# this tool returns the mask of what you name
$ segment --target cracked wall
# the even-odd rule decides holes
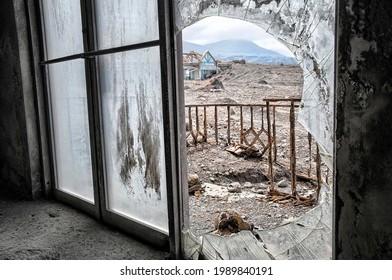
[[[333,96],[334,88],[335,6],[335,0],[289,0],[285,1],[273,0],[176,0],[177,5],[176,16],[176,27],[180,30],[208,16],[221,16],[239,19],[254,23],[271,34],[290,49],[304,72],[304,83],[301,107],[298,120],[315,138],[320,145],[321,152],[324,160],[332,170],[333,138],[333,123],[334,101]]]
[[[389,1],[385,0],[373,1],[371,5],[366,1],[340,1],[339,6],[338,37],[337,83],[336,132],[336,185],[337,195],[335,208],[337,225],[335,223],[336,238],[335,251],[337,259],[392,259],[392,206],[391,202],[392,194],[392,129],[392,81],[391,77],[392,29],[390,22],[392,12]]]

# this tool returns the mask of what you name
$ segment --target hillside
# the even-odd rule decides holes
[[[194,51],[202,54],[205,50],[209,50],[212,55],[217,59],[223,61],[229,61],[236,60],[245,59],[247,63],[258,64],[296,64],[295,59],[290,57],[285,56],[277,52],[261,47],[254,43],[250,41],[242,40],[224,40],[218,42],[202,45],[192,43],[184,41],[183,44],[183,51],[186,52]]]

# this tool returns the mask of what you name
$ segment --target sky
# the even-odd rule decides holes
[[[271,35],[267,33],[260,27],[252,23],[236,19],[232,19],[223,17],[212,16],[204,19],[188,27],[183,30],[183,40],[189,42],[199,44],[206,44],[229,39],[239,39],[252,41],[262,47],[268,49],[275,51],[287,56],[293,57],[291,51]]]

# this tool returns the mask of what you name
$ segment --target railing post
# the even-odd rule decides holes
[[[312,160],[312,137],[310,133],[308,131],[308,139],[309,155],[309,164],[308,175],[310,178],[311,174]]]
[[[243,144],[243,106],[240,106],[240,143]]]
[[[291,175],[292,195],[296,194],[296,159],[295,138],[295,118],[294,105],[294,101],[291,101],[290,114],[290,163]]]
[[[204,128],[204,141],[207,142],[207,117],[206,106],[204,106],[204,124],[203,122]]]
[[[267,117],[268,135],[268,146],[269,144],[268,153],[269,172],[270,182],[270,190],[274,190],[274,174],[273,169],[272,150],[272,140],[271,129],[270,110],[270,105],[268,101],[266,102],[267,108]]]
[[[192,113],[192,108],[190,105],[188,108],[189,129],[191,135],[194,141],[195,141],[195,135],[193,131]]]
[[[273,106],[273,139],[274,155],[274,162],[278,161],[277,160],[277,152],[276,135],[276,115],[275,117],[276,106]]]
[[[194,107],[196,108],[196,142],[197,140],[199,134],[200,128],[199,119],[198,106]]]
[[[214,106],[215,116],[214,115],[215,119],[215,139],[217,145],[218,143],[218,119],[217,106]]]
[[[228,114],[227,113],[228,118],[227,133],[227,139],[228,145],[229,145],[231,141],[230,134],[230,127],[231,123],[230,116],[230,106],[227,106],[227,110]]]
[[[250,109],[251,119],[251,129],[253,129],[254,125],[253,111],[253,107],[251,105]]]

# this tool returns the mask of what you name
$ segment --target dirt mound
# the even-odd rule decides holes
[[[223,83],[217,78],[211,78],[206,86],[205,86],[200,90],[207,91],[216,91],[223,90],[224,88]]]

